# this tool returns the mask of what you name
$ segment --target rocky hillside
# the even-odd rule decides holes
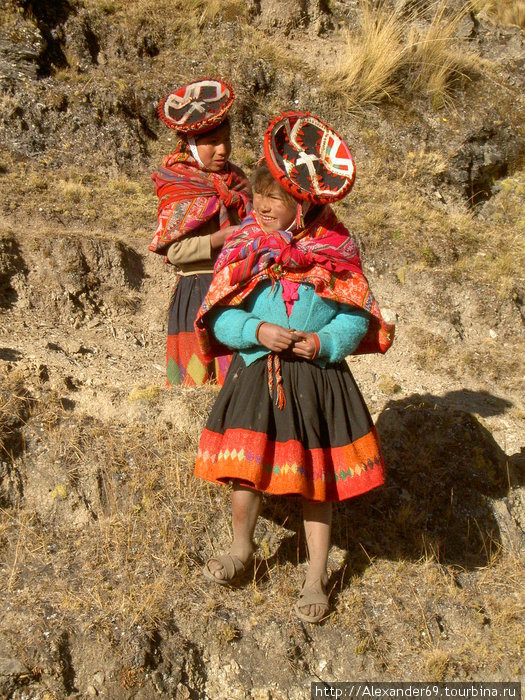
[[[307,697],[311,680],[519,680],[523,673],[523,558],[525,542],[524,390],[525,146],[523,2],[388,1],[179,0],[0,0],[0,602],[0,696],[8,698],[210,698],[297,699]],[[356,186],[337,211],[359,239],[367,274],[385,315],[397,323],[397,340],[387,355],[349,360],[380,430],[389,473],[387,487],[337,508],[330,564],[332,613],[319,628],[304,627],[291,614],[306,561],[298,506],[267,500],[257,531],[257,569],[252,579],[235,590],[211,590],[199,572],[205,559],[229,545],[228,492],[195,482],[191,472],[198,438],[216,390],[164,389],[164,350],[168,296],[176,279],[162,261],[146,251],[157,217],[150,174],[175,141],[155,116],[158,99],[175,86],[201,75],[222,75],[236,87],[233,160],[250,171],[260,154],[262,136],[269,118],[283,109],[309,109],[337,127],[351,145],[357,164]]]

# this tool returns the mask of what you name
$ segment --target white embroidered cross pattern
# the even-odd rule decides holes
[[[352,177],[354,166],[351,157],[341,157],[336,156],[342,142],[335,132],[327,131],[325,126],[311,117],[297,119],[291,130],[288,120],[285,124],[286,133],[292,146],[298,151],[299,156],[295,165],[283,157],[283,162],[286,172],[290,176],[293,168],[302,165],[306,166],[316,195],[334,194],[334,190],[321,188],[315,162],[320,161],[327,170],[337,176],[342,177],[344,181],[339,190],[347,184],[348,179]],[[318,156],[306,153],[297,139],[297,135],[303,128],[308,123],[322,130],[323,134]]]
[[[226,88],[215,83],[216,82],[203,81],[197,84],[192,84],[186,87],[184,94],[180,96],[174,93],[170,95],[165,104],[165,112],[169,113],[170,107],[176,110],[180,110],[189,105],[188,110],[176,122],[181,125],[186,123],[195,112],[202,114],[206,114],[207,103],[218,102],[227,92]],[[212,87],[215,92],[209,97],[204,100],[198,101],[203,87]]]

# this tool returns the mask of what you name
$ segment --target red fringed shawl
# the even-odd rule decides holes
[[[251,189],[247,178],[241,169],[229,162],[221,173],[202,171],[193,157],[178,149],[164,160],[162,167],[151,176],[155,183],[156,193],[159,199],[158,210],[158,226],[149,248],[153,252],[164,254],[171,243],[185,236],[194,234],[205,223],[218,213],[220,228],[228,227],[234,223],[230,218],[230,210],[236,211],[241,221],[251,210]]]
[[[241,228],[228,238],[216,263],[214,278],[195,322],[196,333],[204,356],[210,360],[217,355],[223,354],[225,350],[207,329],[207,314],[214,306],[237,306],[253,291],[259,282],[268,279],[274,280],[284,276],[292,282],[312,284],[320,297],[362,309],[370,313],[370,323],[367,333],[353,354],[360,354],[376,352],[385,353],[392,344],[394,337],[394,324],[385,323],[362,270],[357,244],[344,226],[340,223],[330,207],[325,206],[317,219],[296,235],[282,230],[266,235],[253,216],[248,217]]]

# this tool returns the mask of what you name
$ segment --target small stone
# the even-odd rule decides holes
[[[86,691],[89,696],[94,697],[98,696],[98,692],[96,688],[92,685],[90,685],[87,687],[87,691]]]
[[[84,349],[83,345],[78,341],[76,340],[71,340],[66,343],[66,349],[68,353],[73,355],[78,354],[82,354],[82,353]]]
[[[175,696],[176,700],[190,700],[191,695],[189,690],[186,685],[180,684],[177,687]]]
[[[498,336],[496,332],[492,329],[490,329],[489,332],[489,334],[492,339],[496,339]]]
[[[397,313],[393,310],[389,308],[382,308],[381,311],[382,316],[384,320],[388,323],[394,323],[397,319],[398,318]]]
[[[471,13],[464,13],[458,24],[456,28],[456,37],[460,39],[468,39],[474,37],[476,32],[476,26],[471,16]]]
[[[265,688],[257,688],[252,690],[251,697],[254,700],[271,700],[271,698],[270,691]]]
[[[103,685],[105,681],[105,675],[103,671],[96,672],[93,678],[94,682],[98,685]]]
[[[43,382],[45,382],[49,381],[49,372],[47,366],[44,364],[39,364],[37,368],[37,372],[39,380]]]
[[[167,688],[164,682],[163,674],[157,670],[152,673],[152,681],[154,686],[156,690],[159,694],[165,693],[167,692]]]
[[[17,676],[28,672],[27,668],[19,661],[17,659],[5,658],[0,658],[0,676]]]
[[[69,391],[76,391],[77,388],[75,383],[72,377],[68,376],[65,376],[63,380],[64,387]]]

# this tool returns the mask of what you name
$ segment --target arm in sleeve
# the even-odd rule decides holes
[[[229,348],[242,350],[260,346],[255,335],[258,326],[262,320],[253,314],[238,307],[217,307],[210,311],[210,328],[217,339]]]
[[[329,362],[336,362],[341,361],[356,349],[368,330],[369,322],[369,314],[363,310],[339,304],[339,311],[333,319],[317,333],[320,341],[319,358]]]
[[[176,266],[213,260],[210,239],[210,234],[198,236],[186,237],[171,244],[167,252],[167,256],[170,263]]]

